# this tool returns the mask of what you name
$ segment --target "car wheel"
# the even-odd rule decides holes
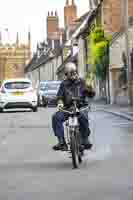
[[[32,108],[33,112],[37,112],[38,111],[38,107],[34,107]]]
[[[4,112],[3,111],[3,108],[0,108],[0,113]]]
[[[40,96],[38,96],[38,101],[37,99],[38,106],[41,106],[40,100]]]
[[[47,107],[47,103],[45,99],[43,97],[42,100],[43,107]]]
[[[43,103],[43,107],[47,107],[47,104],[45,103]]]

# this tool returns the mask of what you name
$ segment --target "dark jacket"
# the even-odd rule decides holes
[[[86,96],[90,97],[94,97],[94,92],[92,91],[88,91],[84,80],[83,79],[79,79],[74,81],[70,80],[66,79],[68,80],[64,80],[61,84],[59,90],[57,94],[57,100],[61,100],[60,99],[64,102],[64,106],[67,108],[71,107],[72,105],[72,97],[80,97],[81,100],[80,103],[79,107],[83,106],[85,102],[85,98]]]

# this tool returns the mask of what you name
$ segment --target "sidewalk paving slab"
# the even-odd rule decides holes
[[[113,105],[102,103],[94,103],[94,104],[98,110],[102,110],[102,111],[110,113],[120,117],[124,118],[128,120],[133,121],[133,107],[132,107],[128,105]]]

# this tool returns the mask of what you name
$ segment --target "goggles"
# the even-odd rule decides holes
[[[72,71],[70,72],[66,72],[65,75],[69,75],[68,74],[72,76],[77,74],[77,71]]]

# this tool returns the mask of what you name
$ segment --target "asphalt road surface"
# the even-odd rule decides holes
[[[80,167],[80,169],[74,170],[72,168],[72,164],[68,154],[61,152],[54,152],[51,147],[56,143],[56,139],[53,135],[51,127],[51,116],[55,109],[53,108],[40,108],[37,113],[27,111],[25,112],[7,112],[0,114],[0,200],[133,200],[133,122],[99,111],[90,113],[92,134],[91,135],[91,140],[93,141],[94,147],[91,151],[86,151],[83,162]]]

